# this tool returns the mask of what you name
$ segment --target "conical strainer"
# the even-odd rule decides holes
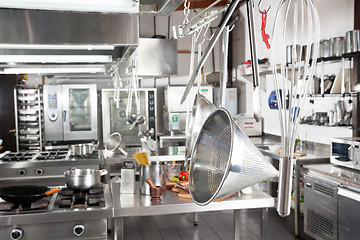
[[[193,147],[196,140],[196,138],[202,127],[206,119],[216,108],[214,105],[201,94],[198,93],[195,97],[194,103],[191,114],[188,129],[186,135],[186,148],[185,159],[186,159],[190,158]]]
[[[220,108],[212,113],[207,119],[197,137],[192,153],[192,157],[190,165],[190,175],[189,180],[190,194],[194,202],[199,205],[205,205],[218,198],[222,197],[259,182],[278,176],[278,172],[265,158],[238,126],[235,124],[227,110]]]

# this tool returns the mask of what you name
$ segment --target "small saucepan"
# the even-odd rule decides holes
[[[24,207],[30,207],[32,202],[34,202],[41,199],[42,198],[60,191],[61,189],[60,187],[50,190],[49,189],[49,188],[45,186],[27,185],[20,185],[18,186],[12,186],[4,187],[0,188],[0,196],[2,199],[15,205],[15,207],[21,205]]]
[[[94,150],[94,147],[92,143],[88,143],[84,144],[74,144],[69,146],[70,149],[73,156],[87,156],[92,154]]]
[[[99,185],[101,181],[101,176],[105,175],[108,173],[105,169],[101,170],[87,169],[73,169],[64,172],[65,177],[65,181],[68,188],[72,189],[81,190],[87,190],[95,187]]]

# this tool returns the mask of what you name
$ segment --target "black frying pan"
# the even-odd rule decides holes
[[[30,206],[32,202],[34,202],[44,197],[60,191],[60,188],[56,188],[52,190],[48,191],[49,189],[48,187],[42,186],[28,185],[25,185],[21,186],[12,186],[4,187],[0,188],[0,197],[4,200],[8,202],[12,203],[16,206],[20,205],[25,206]]]

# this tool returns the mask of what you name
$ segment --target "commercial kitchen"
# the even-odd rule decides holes
[[[253,240],[258,239],[359,239],[360,183],[360,110],[359,106],[360,78],[360,0],[105,0],[101,1],[57,0],[49,1],[1,0],[0,9],[0,239],[24,240],[33,239],[97,239],[101,240],[130,239],[237,239]]]

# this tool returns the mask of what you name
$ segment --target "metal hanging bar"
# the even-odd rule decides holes
[[[213,37],[210,41],[206,48],[200,61],[194,70],[189,81],[181,100],[181,104],[185,101],[195,80],[197,75],[199,71],[203,66],[206,60],[207,59],[216,43],[222,32],[226,26],[229,20],[236,8],[238,4],[241,0],[233,0],[230,4],[218,25],[218,27]]]

